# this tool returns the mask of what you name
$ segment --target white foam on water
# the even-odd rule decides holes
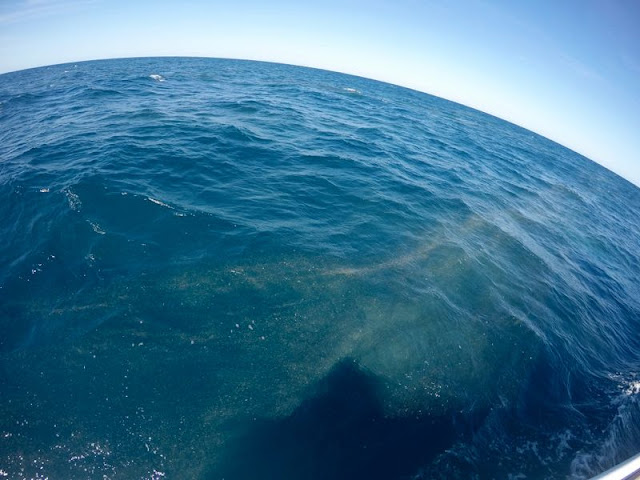
[[[82,203],[78,195],[71,190],[72,189],[67,189],[65,192],[69,206],[73,211],[79,212],[82,206]]]
[[[571,479],[586,479],[607,470],[617,464],[626,460],[624,452],[632,452],[626,455],[631,455],[638,447],[632,443],[640,432],[640,383],[635,376],[627,378],[619,374],[614,374],[609,377],[619,382],[618,388],[620,392],[619,396],[612,398],[612,404],[617,407],[616,414],[604,432],[604,437],[600,445],[593,450],[581,451],[576,455],[571,463]]]
[[[151,201],[151,202],[164,207],[171,209],[173,209],[174,208],[165,203],[151,197],[147,197],[147,200]]]
[[[89,223],[91,226],[94,232],[98,234],[103,235],[106,233],[100,226],[99,224],[89,221]]]
[[[627,396],[635,395],[640,394],[640,381],[632,381],[623,387],[623,394]]]
[[[162,75],[156,74],[152,74],[148,77],[156,81],[160,82],[164,82],[165,80],[165,79]]]

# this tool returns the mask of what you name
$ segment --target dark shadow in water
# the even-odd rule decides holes
[[[209,477],[230,480],[253,479],[392,479],[409,478],[434,457],[459,440],[468,438],[487,413],[458,416],[451,414],[435,418],[427,416],[398,417],[392,418],[385,416],[377,392],[381,384],[375,376],[363,370],[354,362],[345,360],[337,365],[318,385],[315,395],[301,404],[289,417],[275,420],[260,420],[244,435],[234,441],[226,453],[220,471]]]

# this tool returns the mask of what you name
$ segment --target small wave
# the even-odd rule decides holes
[[[362,92],[354,88],[349,87],[345,87],[342,89],[346,92],[353,94],[362,94]]]
[[[147,197],[147,200],[151,201],[151,202],[164,207],[171,209],[174,209],[171,206],[158,200],[151,197]]]
[[[148,77],[156,81],[160,82],[164,82],[165,80],[165,79],[162,75],[156,74],[152,74]]]

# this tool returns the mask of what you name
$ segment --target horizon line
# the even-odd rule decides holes
[[[431,96],[475,111],[502,121],[536,135],[565,149],[589,161],[622,179],[636,188],[640,189],[640,183],[637,184],[632,180],[609,168],[602,163],[579,151],[573,147],[568,146],[552,138],[511,120],[462,102],[431,93],[417,88],[350,72],[338,70],[332,70],[318,66],[290,63],[279,61],[260,59],[217,56],[187,55],[161,55],[141,56],[136,55],[130,56],[97,58],[69,61],[58,63],[38,65],[20,69],[0,72],[0,76],[38,69],[81,63],[141,59],[167,59],[171,58],[178,59],[184,58],[188,59],[223,60],[254,62],[287,66],[291,67],[311,69],[355,77],[396,87]]]

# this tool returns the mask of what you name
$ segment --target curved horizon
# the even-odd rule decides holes
[[[239,59],[274,62],[338,72],[390,83],[446,99],[513,123],[571,149],[640,187],[640,136],[640,34],[632,20],[640,15],[640,7],[622,2],[572,1],[559,5],[548,1],[534,5],[514,5],[502,0],[470,0],[454,5],[436,0],[425,6],[411,0],[397,2],[353,0],[310,5],[279,0],[267,6],[253,0],[243,0],[236,5],[197,0],[181,7],[167,1],[142,1],[132,5],[120,0],[108,4],[102,0],[11,0],[0,8],[0,74],[58,64],[106,59],[167,56]]]
[[[509,123],[548,140],[561,146],[602,167],[638,188],[640,188],[640,183],[636,183],[584,154],[572,148],[542,134],[517,123],[512,121],[463,103],[447,98],[406,86],[378,79],[350,73],[322,68],[313,66],[287,63],[267,60],[258,60],[247,58],[211,57],[193,56],[156,55],[158,56],[141,56],[106,58],[97,58],[93,59],[67,62],[45,65],[40,65],[19,70],[1,73],[0,75],[16,73],[26,70],[45,68],[81,63],[85,63],[117,60],[138,59],[173,58],[222,60],[255,62],[289,66],[300,68],[307,68],[356,77],[379,82],[401,88],[405,88],[421,94],[424,94],[474,110],[486,115],[492,116],[502,121]]]

